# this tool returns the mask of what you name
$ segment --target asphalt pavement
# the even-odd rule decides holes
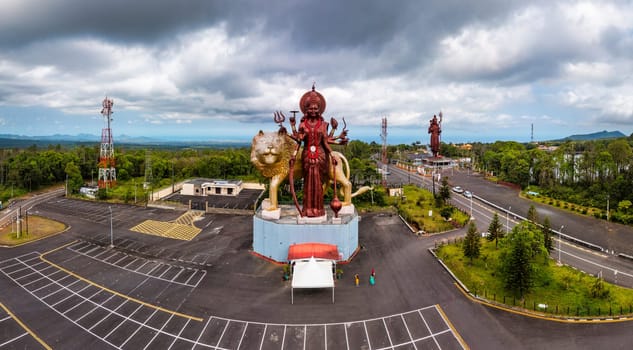
[[[314,348],[343,349],[413,349],[430,348],[453,349],[467,348],[480,349],[593,349],[606,346],[612,349],[627,349],[633,340],[629,322],[602,324],[566,324],[517,315],[474,303],[457,288],[449,275],[427,250],[444,237],[464,234],[463,230],[431,237],[415,236],[398,216],[387,213],[361,213],[359,228],[360,249],[352,261],[342,266],[343,278],[336,281],[335,303],[331,302],[331,290],[295,291],[294,304],[290,304],[290,282],[282,280],[282,267],[252,254],[252,217],[210,214],[194,224],[203,231],[190,242],[140,234],[129,229],[145,220],[175,220],[181,213],[166,209],[113,205],[111,216],[107,204],[57,198],[34,207],[38,213],[67,223],[71,227],[67,232],[23,246],[0,250],[0,303],[9,311],[0,320],[2,329],[13,330],[0,334],[0,343],[9,348],[29,348],[40,341],[54,348],[77,348],[89,346],[94,349],[126,348],[134,349],[146,346],[153,348],[267,349]],[[368,277],[373,268],[376,273],[376,286],[368,285]],[[361,282],[357,288],[353,282],[354,274],[360,274]]]

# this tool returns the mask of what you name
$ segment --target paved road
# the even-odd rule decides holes
[[[509,230],[526,215],[530,205],[534,205],[541,220],[546,216],[550,217],[551,226],[554,231],[560,232],[562,226],[564,234],[603,248],[604,252],[588,249],[584,246],[555,238],[555,246],[551,257],[592,275],[601,275],[609,282],[633,289],[633,261],[618,257],[619,252],[633,256],[633,229],[627,226],[569,213],[553,207],[533,202],[519,197],[518,191],[507,186],[496,184],[485,180],[478,174],[456,169],[443,171],[442,176],[448,176],[451,186],[458,185],[474,193],[474,199],[465,198],[461,195],[452,192],[451,202],[466,212],[472,212],[479,230],[485,231],[491,221],[494,211],[498,214],[504,229]],[[428,189],[432,188],[431,179],[412,174],[392,166],[389,180],[393,183],[405,183],[410,182]]]
[[[363,214],[359,225],[361,249],[351,263],[343,266],[345,277],[336,284],[336,303],[332,305],[330,290],[308,290],[295,292],[295,304],[291,306],[289,282],[282,281],[280,267],[251,255],[252,219],[243,216],[209,215],[195,224],[203,231],[190,242],[139,234],[128,229],[145,220],[175,220],[181,213],[163,209],[113,205],[111,218],[107,205],[59,198],[34,207],[40,214],[66,221],[72,227],[65,233],[21,247],[0,250],[0,305],[0,348],[44,348],[43,344],[60,349],[89,347],[94,349],[183,348],[208,349],[454,349],[539,349],[547,347],[559,349],[590,349],[606,346],[613,349],[627,349],[633,339],[629,323],[601,324],[565,324],[528,318],[479,305],[466,298],[426,249],[444,237],[420,237],[413,235],[397,216],[385,214]],[[373,267],[377,271],[377,285],[368,286],[367,277]],[[355,287],[351,278],[356,272],[362,276],[361,286]],[[115,246],[109,249],[111,221]],[[448,235],[464,234],[456,230]]]

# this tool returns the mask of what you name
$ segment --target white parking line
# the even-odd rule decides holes
[[[159,279],[163,279],[163,275],[169,271],[170,269],[171,271],[171,266],[167,265],[165,265],[169,267],[162,273],[162,274],[158,276]],[[165,266],[164,264],[163,266]]]
[[[202,335],[206,330],[210,322],[214,317],[212,316],[211,318],[210,316],[202,330],[198,336],[196,340],[192,349],[199,345],[200,339]],[[262,342],[263,344],[263,340],[262,338]],[[261,350],[261,345],[260,348]]]
[[[371,349],[371,343],[368,332],[366,324],[367,320],[366,320],[361,323],[363,323],[364,331],[365,329],[365,334],[369,348]]]
[[[176,278],[185,270],[190,270],[190,268],[186,268],[169,264],[157,263],[153,261],[147,260],[141,265],[135,269],[128,269],[127,267],[141,259],[136,258],[124,266],[116,265],[121,261],[131,256],[123,253],[125,255],[115,262],[105,261],[113,256],[113,254],[103,259],[97,258],[101,253],[94,256],[91,256],[76,250],[72,246],[67,248],[74,252],[100,262],[106,264],[142,275],[147,276],[172,283],[178,284],[194,288],[198,286],[202,279],[206,275],[206,271],[202,270],[194,269],[195,273],[190,276],[184,283],[176,281]],[[171,279],[162,278],[166,273],[173,268],[179,268],[182,270]],[[159,276],[152,276],[151,273],[157,269],[164,266],[169,267]],[[143,267],[150,263],[156,263],[157,265],[152,268],[148,273],[141,272]],[[202,277],[195,283],[190,283],[193,276],[198,274],[197,272],[202,272]],[[104,250],[104,252],[109,251],[102,247],[96,247]]]
[[[125,348],[132,338],[140,336],[139,331],[144,330],[149,331],[147,338],[142,340],[148,347],[156,345],[151,343],[157,341],[160,335],[166,335],[170,339],[164,344],[169,344],[169,348],[174,348],[179,341],[191,343],[192,348],[202,346],[215,349],[219,349],[221,343],[236,340],[238,348],[242,346],[250,326],[257,324],[263,325],[263,332],[261,336],[260,344],[259,348],[262,349],[265,340],[268,325],[275,325],[270,323],[261,323],[219,318],[211,316],[206,323],[196,338],[183,338],[182,335],[185,329],[190,329],[191,325],[189,318],[184,322],[175,323],[177,314],[171,313],[166,321],[161,321],[161,323],[156,325],[151,325],[164,318],[154,318],[160,314],[165,315],[156,307],[148,317],[142,317],[142,320],[132,318],[144,309],[144,304],[140,303],[132,312],[124,312],[127,308],[123,307],[128,304],[129,299],[125,299],[115,307],[105,307],[110,304],[116,294],[101,287],[92,284],[88,284],[80,290],[75,292],[70,288],[80,281],[79,279],[64,286],[61,282],[67,280],[68,276],[61,277],[55,281],[49,276],[58,276],[57,271],[44,277],[53,282],[46,286],[54,285],[59,289],[43,298],[37,296],[14,278],[8,275],[4,269],[0,268],[0,272],[4,273],[9,278],[37,299],[65,318],[90,334],[102,340],[106,343],[116,348]],[[353,325],[362,325],[364,332],[354,333],[360,338],[365,337],[369,349],[373,349],[369,332],[370,328],[374,326],[368,327],[368,322],[377,321],[377,333],[380,337],[384,337],[383,328],[387,336],[389,342],[385,349],[392,349],[404,346],[408,346],[417,349],[414,343],[432,338],[435,345],[439,348],[447,344],[437,337],[450,332],[457,339],[456,334],[447,322],[448,321],[438,310],[437,306],[431,306],[394,315],[380,317],[372,319],[343,323],[321,324],[300,324],[292,325],[288,324],[278,325],[283,327],[284,330],[281,339],[281,349],[286,346],[286,337],[300,336],[288,330],[300,327],[303,329],[303,348],[308,348],[308,335],[307,331],[308,327],[323,327],[324,331],[321,340],[325,341],[325,348],[327,348],[328,332],[326,327],[343,327],[345,338],[346,347],[349,349],[350,340],[347,328]],[[441,317],[446,327],[446,328],[432,333],[430,325],[423,315],[422,310],[432,310]],[[211,323],[211,319],[220,320],[226,320],[223,327],[220,322],[212,334],[217,335],[220,333],[218,340],[214,341],[215,345],[206,343],[203,338]],[[104,326],[103,321],[107,319],[112,320],[115,315],[118,322],[108,322],[112,324],[105,327],[112,327],[106,335],[102,337],[93,332],[100,326]],[[104,310],[108,314],[98,320],[95,319],[91,325],[81,325],[80,320],[84,324],[90,319],[85,316],[94,315],[96,309]],[[51,295],[66,290],[70,295],[58,301],[53,304],[49,304],[45,299]],[[61,311],[53,308],[72,297],[78,297],[79,300],[74,301],[74,305],[66,310]],[[117,338],[112,336],[124,325],[131,328],[127,331],[134,331],[128,336],[122,344],[123,338]],[[419,328],[426,329],[424,336],[414,340],[411,325],[414,325]],[[389,327],[395,327],[393,330],[395,335],[401,334],[403,328],[405,329],[410,339],[392,339]],[[76,316],[70,314],[70,310],[76,310],[76,307],[90,305],[94,306],[90,308],[84,308],[88,311]],[[99,302],[92,300],[101,292],[111,293],[104,297],[104,301]],[[403,316],[417,314],[423,322],[421,323],[411,317],[410,321],[414,323],[407,323],[407,319]],[[82,295],[90,287],[94,287],[98,290],[87,298]],[[395,319],[389,325],[385,320],[394,318],[399,316],[402,321],[402,327]],[[241,332],[237,334],[238,326],[244,327]],[[404,342],[401,344],[394,344],[394,340]],[[297,340],[288,338],[290,344]],[[180,270],[177,275],[181,274],[185,270]],[[166,332],[166,329],[173,329],[171,332]],[[149,276],[145,281],[152,280]],[[30,273],[30,271],[22,271],[25,273]],[[12,263],[12,268],[17,267]],[[168,269],[175,268],[171,265]],[[248,334],[254,334],[250,330]],[[383,338],[379,341],[388,340]],[[312,334],[318,334],[321,332],[316,332]],[[435,313],[432,318],[435,319]],[[236,345],[232,343],[231,347]],[[133,328],[135,323],[136,329]],[[374,339],[376,342],[379,338]],[[41,269],[44,271],[49,269]]]
[[[422,314],[420,309],[418,312],[429,333],[432,338],[433,336],[433,340],[437,347],[441,349],[441,347],[438,342],[429,326],[426,320]],[[425,337],[422,339],[426,339],[429,337]]]
[[[186,322],[183,326],[178,334],[178,335],[175,336],[174,339],[168,348],[169,349],[171,349],[174,345],[178,339],[182,339],[181,337],[182,333],[187,327],[187,326],[191,320],[189,319],[188,318]],[[238,348],[239,350],[239,345]]]
[[[266,325],[265,323],[264,328],[262,335],[262,338],[260,343],[259,350],[261,350],[263,346],[263,344],[265,337],[267,329],[267,323]],[[326,346],[327,348],[327,344],[326,342]]]
[[[2,348],[15,341],[16,341],[25,336],[29,334],[26,332],[25,332],[13,338],[8,340],[5,342],[1,344],[0,343],[0,348]]]
[[[413,345],[414,349],[417,350],[417,347],[413,341],[413,338],[406,321],[404,318],[404,314],[400,314],[400,316],[402,320],[408,335],[409,335],[410,340],[412,345]]]
[[[388,328],[384,317],[382,320],[385,328],[386,332],[390,345],[391,348],[393,348],[393,342],[389,333],[389,328]]]
[[[106,316],[108,317],[103,317],[100,321],[96,323],[91,327],[90,326],[89,331],[93,331],[91,330],[100,324],[110,316]],[[125,304],[127,303],[128,299],[124,299],[123,303],[121,303],[118,307],[113,310],[115,312],[121,307]],[[113,295],[109,298],[104,303],[111,299],[111,298],[115,296]]]
[[[125,254],[123,254],[124,256],[120,258],[120,259],[113,263],[112,264],[116,266],[118,266],[117,264],[121,261],[127,258],[129,256]]]
[[[90,296],[91,297],[86,298],[78,293],[76,293],[72,291],[69,291],[79,297],[82,301],[78,303],[71,308],[61,313],[61,314],[65,316],[66,314],[67,313],[73,310],[79,306],[84,304],[85,303],[89,303],[93,301],[89,300],[91,298],[95,295],[101,292],[101,289],[98,289],[95,293]]]
[[[139,260],[139,258],[134,258],[133,260],[121,268],[128,270],[128,268],[127,267],[133,263]]]
[[[170,322],[174,315],[172,314],[169,318],[163,325],[159,331],[160,332],[157,332],[151,340],[147,342],[147,345],[142,349],[145,350],[146,350],[158,335],[163,332],[164,327]],[[174,341],[176,339],[175,337]]]
[[[222,339],[230,322],[229,320],[228,322],[226,322],[223,330],[220,337],[215,345],[215,348],[218,348],[220,343]],[[282,348],[283,350],[283,346],[282,344]]]
[[[131,313],[127,316],[124,316],[124,321],[121,322],[102,338],[106,339],[120,327],[124,324],[126,320],[130,321],[132,316],[140,309],[144,306],[139,304],[137,308]],[[155,310],[148,318],[152,316],[154,316],[152,315],[158,311],[159,310]]]

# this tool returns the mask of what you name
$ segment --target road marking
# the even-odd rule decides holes
[[[101,285],[89,280],[46,259],[45,256],[52,253],[65,248],[77,242],[78,241],[74,241],[67,244],[54,249],[47,252],[39,255],[40,259],[45,262],[56,268],[65,272],[72,276],[96,287],[123,298],[127,299],[145,306],[184,318],[187,318],[201,322],[204,320],[199,317],[188,315],[151,304],[124,294]]]
[[[401,314],[400,316],[411,341],[411,344],[413,344],[415,350],[417,350],[417,347],[413,341],[413,337],[410,331],[406,321],[404,318],[404,314]]]
[[[159,334],[163,333],[163,330],[168,323],[170,322],[174,315],[172,314],[167,321],[163,323],[163,325],[160,329],[154,336],[151,340],[147,342],[147,345],[142,349],[145,350],[146,350],[154,340]],[[178,338],[176,337],[175,337],[174,341]]]
[[[605,265],[602,265],[598,263],[581,257],[565,251],[564,250],[560,250],[560,252],[585,262],[596,266],[609,271],[616,271],[616,269],[609,267]],[[618,274],[620,274],[633,278],[633,275],[627,273],[619,270],[617,270]],[[559,248],[555,248],[556,251]]]
[[[86,253],[83,253],[71,246],[67,248],[76,253],[102,263],[106,264],[142,275],[168,282],[182,285],[193,288],[197,287],[198,285],[206,275],[206,271],[203,270],[193,269],[195,271],[184,283],[176,281],[176,278],[186,269],[181,266],[174,265],[157,262],[145,259],[145,262],[136,269],[129,269],[126,267],[139,260],[139,258],[135,258],[133,256],[123,253],[124,256],[113,263],[105,260],[111,258],[100,259],[96,257],[104,253],[103,252],[94,256],[87,255]],[[173,268],[181,268],[180,272],[170,279],[161,277]],[[168,268],[159,276],[155,276],[151,275],[151,272],[166,265]],[[157,264],[148,273],[141,272],[143,267],[151,263]],[[123,266],[116,265],[117,263],[128,257],[134,258],[135,259]],[[193,276],[198,274],[198,272],[202,272],[202,277],[194,283],[189,283],[189,282]],[[103,249],[105,253],[110,250],[102,247],[96,247]]]
[[[366,338],[367,340],[368,346],[371,350],[371,343],[367,329],[367,328],[366,324],[368,320],[364,320],[362,323],[364,328]]]
[[[431,329],[423,315],[422,316],[421,310],[418,310],[418,313],[426,327],[429,333],[430,334],[432,335],[433,333]],[[441,347],[435,337],[433,337],[433,340],[436,346],[441,349]]]
[[[453,334],[457,340],[464,349],[470,349],[466,342],[464,340],[459,333],[445,313],[439,304],[435,305],[436,310],[440,313],[444,321],[447,325],[452,331]]]
[[[29,334],[46,349],[51,350],[53,349],[47,344],[36,334],[25,324],[2,303],[0,303],[0,307],[5,310],[6,313],[14,320]]]

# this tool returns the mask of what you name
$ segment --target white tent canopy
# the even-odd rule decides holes
[[[335,260],[319,259],[312,258],[291,261],[294,266],[291,289],[291,302],[294,303],[294,288],[332,288],[332,303],[334,303],[334,280],[333,269],[335,266]]]

